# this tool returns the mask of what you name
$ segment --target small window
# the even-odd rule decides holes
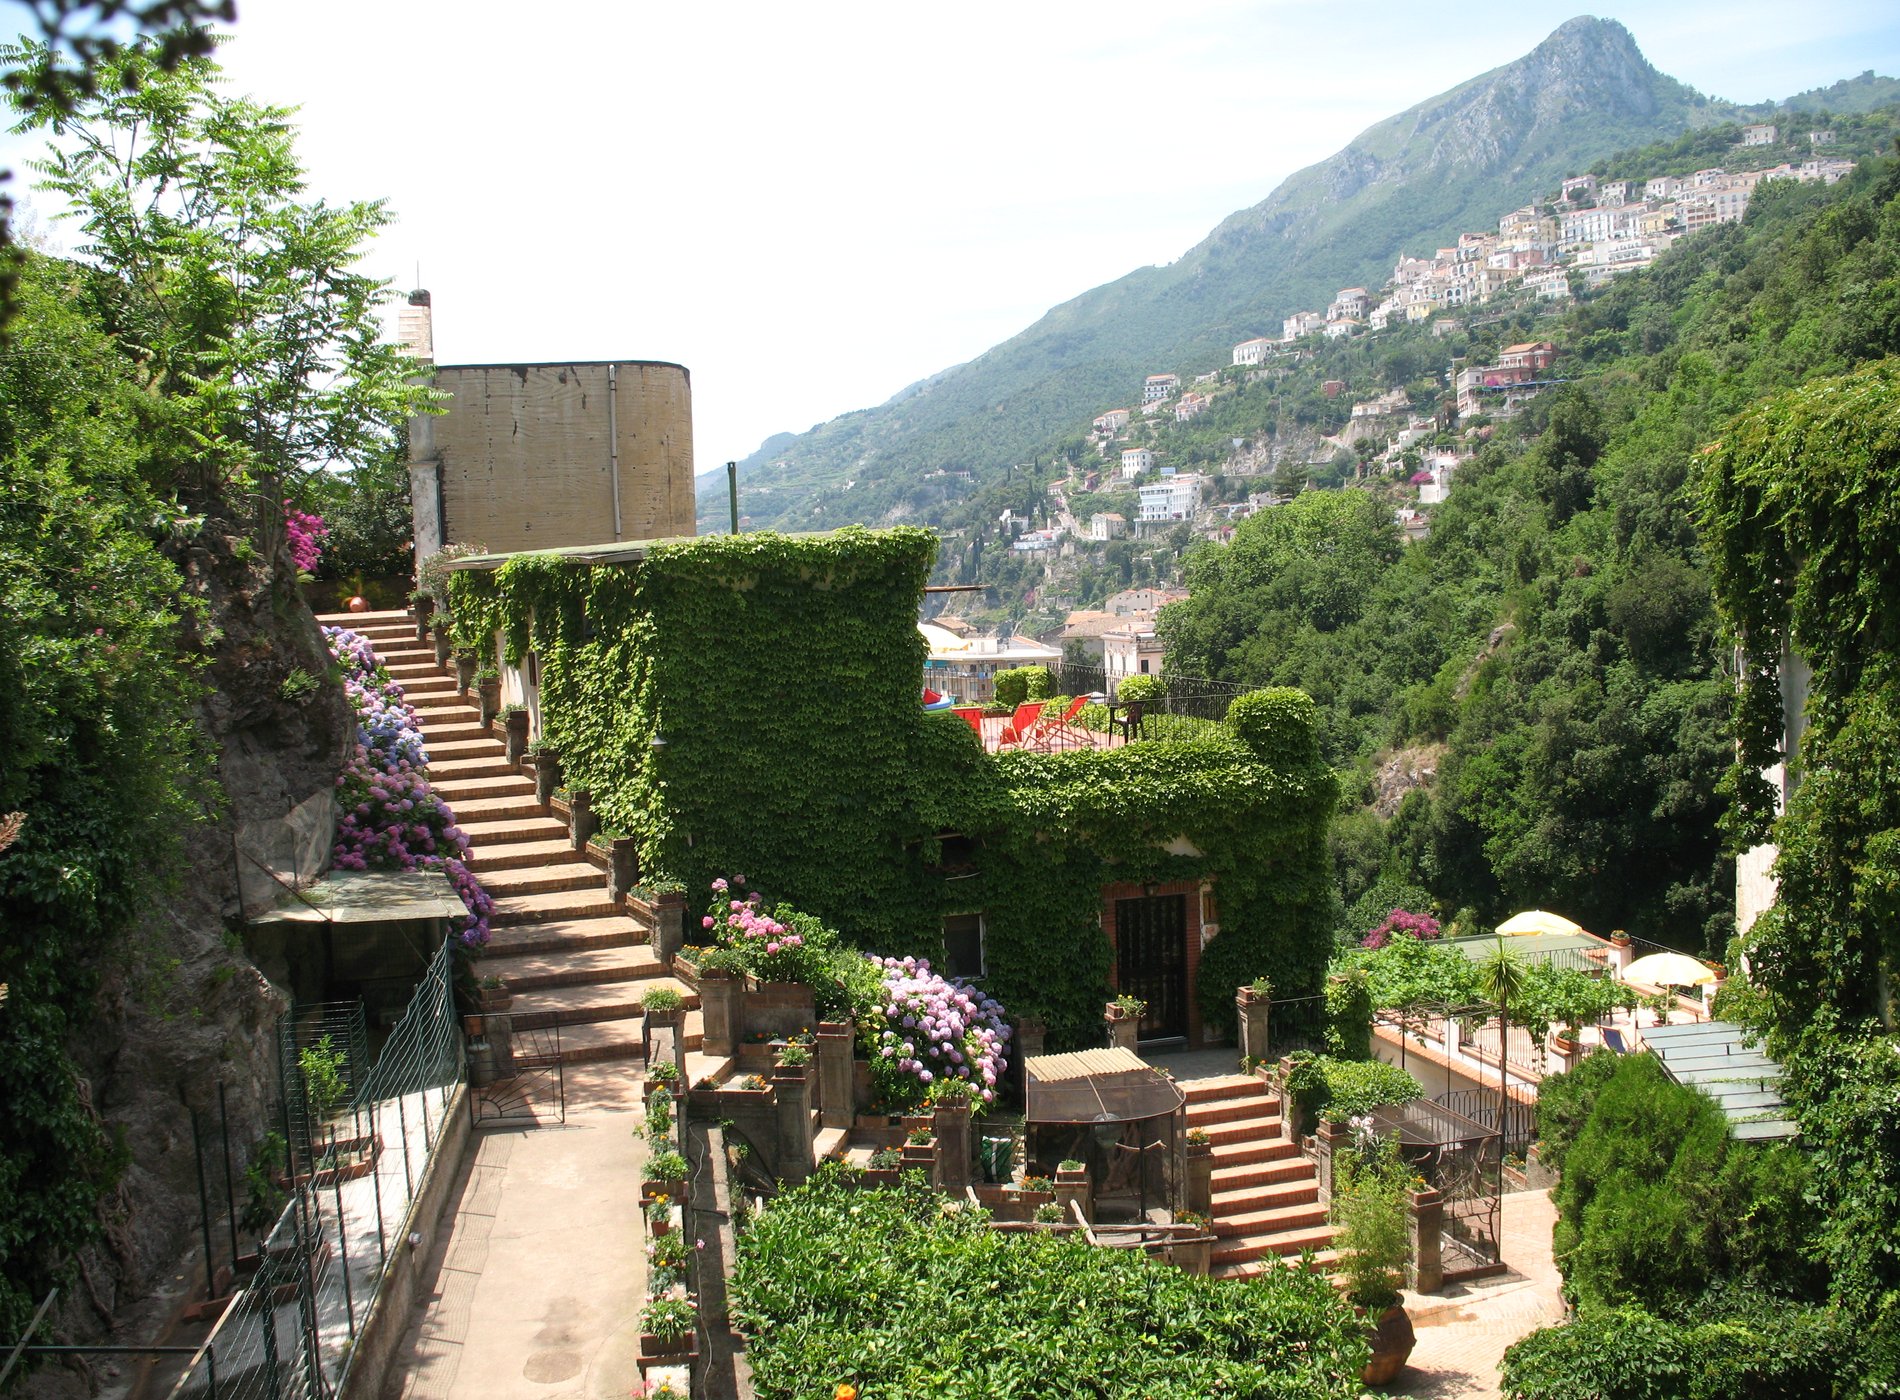
[[[1147,658],[1140,661],[1140,672],[1143,674],[1148,674],[1150,670],[1150,662]]]
[[[980,978],[985,975],[983,916],[979,913],[946,915],[944,923],[945,966],[949,976],[960,978]]]
[[[946,834],[939,838],[940,853],[939,858],[939,869],[947,871],[962,871],[971,869],[975,866],[976,843],[973,837],[961,834]]]

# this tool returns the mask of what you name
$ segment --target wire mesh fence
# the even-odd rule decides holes
[[[446,943],[432,960],[398,1024],[371,1064],[360,1004],[296,1008],[285,1017],[278,1036],[284,1169],[274,1182],[285,1203],[255,1252],[236,1261],[245,1282],[225,1307],[204,1346],[171,1393],[172,1400],[324,1400],[342,1386],[364,1320],[375,1301],[390,1253],[404,1243],[408,1213],[450,1120],[452,1098],[465,1073],[453,1004],[451,950]]]

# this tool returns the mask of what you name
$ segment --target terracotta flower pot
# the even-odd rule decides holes
[[[1390,1384],[1404,1367],[1416,1343],[1416,1337],[1413,1325],[1402,1304],[1393,1304],[1382,1313],[1377,1322],[1368,1326],[1368,1340],[1372,1348],[1372,1356],[1362,1371],[1362,1383],[1369,1386],[1384,1386]]]
[[[352,613],[363,613],[369,611],[369,602],[363,597],[359,595],[348,598],[346,605],[347,610]]]

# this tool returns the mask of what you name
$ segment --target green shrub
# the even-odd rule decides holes
[[[1037,665],[1004,669],[995,674],[993,695],[998,704],[1013,707],[1034,699],[1048,699],[1054,695],[1054,678],[1046,667]]]
[[[1362,1327],[1322,1274],[1280,1269],[1247,1281],[1193,1276],[1134,1251],[1093,1248],[1072,1233],[992,1231],[980,1210],[947,1211],[942,1197],[920,1182],[882,1191],[860,1191],[816,1181],[779,1194],[741,1236],[732,1294],[733,1317],[749,1338],[748,1356],[761,1400],[803,1400],[851,1383],[879,1400],[935,1400],[951,1394],[1014,1398],[1085,1395],[1113,1400],[1152,1396],[1271,1396],[1289,1400],[1357,1400],[1359,1370],[1367,1356]]]
[[[1659,1311],[1691,1306],[1712,1280],[1755,1280],[1799,1296],[1821,1297],[1825,1282],[1806,1255],[1817,1224],[1809,1204],[1810,1170],[1803,1152],[1789,1145],[1742,1142],[1731,1137],[1727,1118],[1712,1099],[1668,1079],[1652,1055],[1616,1057],[1563,1158],[1563,1176],[1553,1196],[1560,1212],[1552,1240],[1568,1293],[1585,1312],[1633,1304]]]
[[[1123,677],[1115,688],[1114,697],[1118,702],[1151,702],[1163,699],[1167,693],[1166,683],[1160,677],[1148,674],[1136,674]]]
[[[1228,726],[1263,762],[1300,768],[1320,761],[1318,711],[1313,700],[1302,690],[1283,687],[1254,691],[1237,697],[1231,702],[1225,719]],[[1120,698],[1145,698],[1128,695],[1125,681]]]
[[[1379,1107],[1405,1102],[1424,1093],[1415,1077],[1399,1067],[1372,1060],[1347,1061],[1301,1052],[1294,1055],[1286,1090],[1296,1101],[1304,1118],[1341,1123]]]
[[[1545,1078],[1540,1086],[1536,1109],[1538,1134],[1542,1147],[1542,1160],[1553,1169],[1562,1171],[1564,1158],[1595,1104],[1597,1095],[1616,1070],[1620,1057],[1614,1052],[1599,1047],[1569,1071]]]
[[[1349,1060],[1368,1060],[1371,1054],[1373,999],[1367,972],[1354,968],[1330,978],[1325,991],[1326,1021],[1325,1040],[1330,1055]]]
[[[1533,1332],[1506,1351],[1503,1364],[1503,1392],[1516,1400],[1758,1400],[1823,1400],[1862,1393],[1868,1366],[1867,1346],[1849,1318],[1835,1309],[1804,1306],[1778,1296],[1717,1291],[1707,1296],[1694,1316],[1675,1320],[1628,1306],[1582,1317],[1565,1325]]]

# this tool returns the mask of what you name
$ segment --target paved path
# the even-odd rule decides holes
[[[1534,1330],[1563,1320],[1559,1275],[1552,1261],[1551,1230],[1556,1214],[1546,1191],[1510,1192],[1501,1198],[1502,1253],[1511,1273],[1454,1287],[1448,1296],[1404,1295],[1418,1340],[1406,1368],[1392,1388],[1397,1393],[1434,1400],[1482,1400],[1500,1395],[1498,1365],[1507,1346]]]
[[[384,1400],[622,1400],[640,1379],[636,1363],[639,1311],[644,1302],[644,1228],[636,1200],[644,1146],[632,1065],[592,1066],[580,1084],[570,1082],[566,1125],[478,1131],[464,1179],[432,1253],[430,1295],[385,1386]]]

